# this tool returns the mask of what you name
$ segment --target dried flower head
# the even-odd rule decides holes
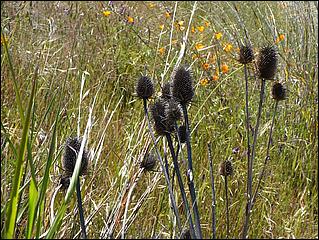
[[[182,116],[182,111],[181,107],[178,102],[173,99],[168,99],[170,100],[166,101],[165,108],[165,115],[167,122],[173,124],[174,127],[176,121],[180,120]]]
[[[162,93],[161,97],[166,100],[171,99],[171,86],[170,82],[166,82],[168,83],[165,83],[162,89]]]
[[[254,57],[253,48],[252,50],[251,46],[241,46],[240,49],[239,59],[238,61],[243,64],[247,64],[253,61]]]
[[[78,137],[69,137],[66,142],[64,154],[62,162],[63,169],[66,171],[67,175],[72,175],[73,172],[75,167],[76,162],[81,145],[82,139]],[[85,174],[87,170],[88,162],[88,153],[86,149],[84,149],[82,156],[80,172],[80,176]]]
[[[139,97],[143,99],[147,99],[151,97],[154,93],[154,86],[152,81],[149,77],[145,76],[141,76],[138,80],[136,88],[136,92],[138,96]]]
[[[285,87],[280,83],[279,82],[275,83],[272,87],[272,96],[275,100],[280,101],[285,99],[286,97],[286,91]]]
[[[70,183],[70,176],[64,175],[62,175],[60,179],[60,184],[62,185],[62,189],[65,190],[69,187]]]
[[[158,135],[166,135],[166,133],[169,133],[173,131],[174,127],[171,123],[168,122],[166,117],[165,114],[165,104],[163,99],[158,99],[151,107],[151,111],[154,122],[154,126],[155,130]]]
[[[146,171],[149,171],[153,170],[156,165],[156,160],[155,155],[151,153],[147,153],[144,157],[143,160],[140,165],[141,168],[145,168]]]
[[[232,162],[230,160],[226,160],[224,161],[220,164],[219,171],[221,175],[225,176],[229,176],[233,174],[233,169]]]
[[[180,238],[183,239],[191,239],[191,237],[190,230],[188,229],[186,229],[182,231],[181,236]]]
[[[187,104],[191,101],[194,96],[193,82],[191,73],[190,71],[185,69],[185,67],[180,67],[175,73],[174,78],[172,84],[172,94],[175,99],[182,105]]]
[[[179,138],[181,143],[186,143],[186,127],[185,125],[181,125],[180,127],[179,125],[178,132]]]
[[[260,51],[259,56],[257,62],[258,72],[259,78],[271,80],[272,79],[274,79],[276,72],[277,68],[277,64],[278,60],[277,52],[274,46],[266,46],[268,47],[263,47]]]

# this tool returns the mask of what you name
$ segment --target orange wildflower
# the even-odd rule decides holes
[[[112,12],[107,10],[105,11],[103,11],[103,15],[106,17],[109,17],[107,16],[111,15]]]
[[[197,28],[199,32],[203,32],[204,30],[204,26],[201,26],[197,27]]]
[[[196,51],[197,50],[201,50],[200,49],[204,48],[204,45],[200,43],[197,43],[195,46]]]
[[[207,71],[210,67],[209,63],[205,63],[202,65],[203,69]]]
[[[207,21],[205,23],[206,28],[207,27],[211,24]]]
[[[195,33],[195,27],[193,25],[191,28],[191,32],[194,33]]]
[[[134,18],[130,16],[129,17],[128,15],[127,20],[129,23],[134,23]]]
[[[216,75],[213,75],[212,79],[213,81],[217,81],[219,78],[219,76],[215,74]]]
[[[161,55],[163,55],[165,52],[165,48],[163,47],[158,50]]]
[[[166,11],[165,13],[165,17],[168,18],[170,18],[171,14],[170,12]]]
[[[209,80],[206,78],[200,80],[200,84],[203,86],[206,86],[208,84]]]
[[[228,65],[224,64],[221,66],[222,73],[225,74],[229,72],[229,68]]]

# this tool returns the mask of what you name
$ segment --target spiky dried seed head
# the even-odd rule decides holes
[[[165,104],[163,99],[158,99],[151,107],[151,112],[154,122],[154,127],[157,134],[163,136],[167,134],[165,133],[171,133],[174,129],[174,125],[173,125],[167,121],[167,119],[165,115]]]
[[[194,93],[192,75],[190,71],[191,70],[186,70],[184,66],[180,67],[176,70],[172,84],[172,95],[180,104],[184,105],[190,103],[193,97],[194,97]]]
[[[186,143],[186,126],[184,125],[180,125],[178,128],[178,132],[179,138],[181,143]]]
[[[247,64],[253,61],[254,57],[254,55],[253,50],[251,46],[241,46],[240,49],[239,59],[238,61],[243,64]]]
[[[171,100],[167,100],[165,106],[165,116],[168,123],[173,125],[174,126],[176,121],[180,120],[182,116],[182,111],[181,107],[179,103],[173,99],[169,99]]]
[[[286,97],[286,91],[285,87],[280,83],[279,82],[275,83],[272,87],[272,96],[275,100],[280,101],[285,99]]]
[[[270,80],[274,79],[276,73],[278,60],[277,51],[275,47],[273,46],[266,46],[268,47],[263,47],[260,51],[257,63],[258,71],[259,78],[264,79]]]
[[[62,175],[60,179],[60,184],[62,185],[62,189],[65,190],[69,187],[70,183],[70,176],[66,175]]]
[[[154,86],[152,81],[149,77],[145,76],[141,76],[138,80],[136,87],[136,92],[139,98],[146,99],[150,98],[154,93]]]
[[[80,150],[82,139],[78,137],[69,137],[66,142],[65,146],[63,159],[62,162],[62,166],[65,171],[66,171],[66,175],[72,175],[74,170],[78,154]],[[85,174],[87,170],[88,162],[88,153],[86,149],[85,148],[82,155],[82,159],[80,171],[80,176]]]
[[[150,171],[154,169],[156,165],[156,160],[155,155],[151,153],[147,153],[144,157],[143,160],[140,165],[141,168],[145,168],[146,171]]]
[[[184,229],[181,234],[181,239],[191,239],[191,237],[190,230],[188,229]]]
[[[171,86],[170,82],[166,82],[168,83],[165,83],[162,89],[162,93],[161,97],[166,100],[167,100],[171,99]]]
[[[224,176],[229,176],[233,174],[233,169],[232,162],[230,160],[227,160],[223,161],[220,165],[219,169],[219,173]]]

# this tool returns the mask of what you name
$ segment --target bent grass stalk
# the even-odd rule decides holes
[[[146,117],[150,134],[155,147],[155,150],[157,155],[160,162],[161,167],[164,174],[165,179],[167,184],[168,189],[171,200],[171,202],[175,216],[176,216],[177,223],[180,233],[182,233],[181,221],[176,203],[172,190],[169,178],[167,173],[162,159],[158,150],[156,140],[152,130],[148,113],[147,104],[147,99],[144,98],[143,101],[145,117]]]

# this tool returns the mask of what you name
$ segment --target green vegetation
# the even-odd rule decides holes
[[[269,132],[272,124],[275,101],[271,94],[273,84],[280,81],[287,89],[287,98],[277,103],[268,162],[250,217],[248,238],[318,238],[318,2],[94,2],[1,2],[1,238],[79,238],[81,233],[75,188],[79,179],[87,234],[88,238],[153,238],[181,237],[170,202],[166,183],[159,161],[153,170],[139,167],[147,153],[155,151],[144,113],[143,101],[136,96],[135,87],[140,75],[146,75],[154,81],[155,93],[148,101],[148,107],[161,95],[161,87],[172,78],[175,66],[189,66],[193,74],[195,95],[187,110],[190,126],[193,173],[203,238],[212,238],[212,187],[207,142],[211,144],[211,156],[215,190],[216,238],[225,238],[227,233],[225,179],[219,172],[220,163],[231,158],[233,174],[227,177],[229,221],[229,238],[242,237],[247,199],[247,138],[245,116],[245,77],[243,64],[238,62],[240,45],[250,41],[257,59],[260,48],[274,44],[278,52],[278,66],[274,80],[267,80],[259,127],[252,174],[254,191],[267,154]],[[65,142],[69,136],[82,136],[89,153],[89,162],[87,174],[79,178],[80,161],[75,165],[69,188],[64,189],[59,185],[63,174],[62,161]],[[257,118],[261,80],[256,76],[256,58],[247,68],[251,143]],[[184,182],[187,199],[191,204],[191,196],[187,183],[187,147],[182,143],[182,152],[178,156],[179,167]],[[170,176],[172,176],[173,164],[167,139],[155,135],[162,158],[167,155]],[[183,228],[188,226],[176,176],[173,189]],[[173,146],[177,148],[176,136],[172,134]]]

